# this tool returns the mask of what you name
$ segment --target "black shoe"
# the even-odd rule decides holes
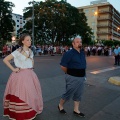
[[[85,117],[85,115],[84,114],[80,112],[81,113],[78,113],[74,111],[73,110],[73,114],[74,114],[81,117]]]
[[[65,114],[66,114],[66,112],[63,108],[61,111],[58,104],[58,109],[60,113]]]

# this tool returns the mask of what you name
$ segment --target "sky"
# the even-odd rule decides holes
[[[13,9],[13,13],[14,13],[18,14],[23,15],[23,10],[24,8],[29,6],[28,3],[29,1],[33,1],[31,0],[6,0],[4,1],[9,1],[15,4],[15,7]],[[78,7],[90,5],[90,3],[91,1],[95,1],[96,0],[67,0],[67,2],[71,4],[73,6]],[[112,4],[115,8],[117,10],[120,12],[120,0],[107,0],[108,2]],[[46,1],[44,0],[33,0],[36,1]]]

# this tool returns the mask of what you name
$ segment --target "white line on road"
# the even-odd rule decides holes
[[[55,60],[53,59],[39,59],[42,60]]]
[[[97,74],[108,71],[118,69],[120,68],[120,65],[119,67],[115,67],[107,68],[102,70],[98,70],[90,72],[90,73],[95,74]]]

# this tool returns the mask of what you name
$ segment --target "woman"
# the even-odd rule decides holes
[[[4,105],[4,116],[8,116],[11,119],[20,120],[24,120],[28,119],[30,120],[34,119],[36,115],[41,113],[43,109],[43,104],[41,88],[38,78],[34,72],[33,69],[33,63],[34,65],[33,57],[33,53],[31,49],[29,48],[31,45],[31,38],[28,34],[24,34],[20,37],[19,41],[19,45],[22,47],[11,53],[11,54],[4,58],[4,63],[13,71],[9,78],[8,83],[7,83],[4,95],[3,103]],[[10,64],[10,60],[12,59],[14,58],[15,67]]]

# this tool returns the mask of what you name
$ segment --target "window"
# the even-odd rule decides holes
[[[19,20],[16,21],[19,22]]]
[[[95,9],[92,9],[92,12],[95,12]]]
[[[90,11],[87,9],[85,9],[85,13],[88,13]]]
[[[24,23],[22,22],[24,21],[20,20],[20,24]]]
[[[95,22],[92,22],[92,26],[96,25],[95,24]]]
[[[19,25],[16,26],[19,27]]]

